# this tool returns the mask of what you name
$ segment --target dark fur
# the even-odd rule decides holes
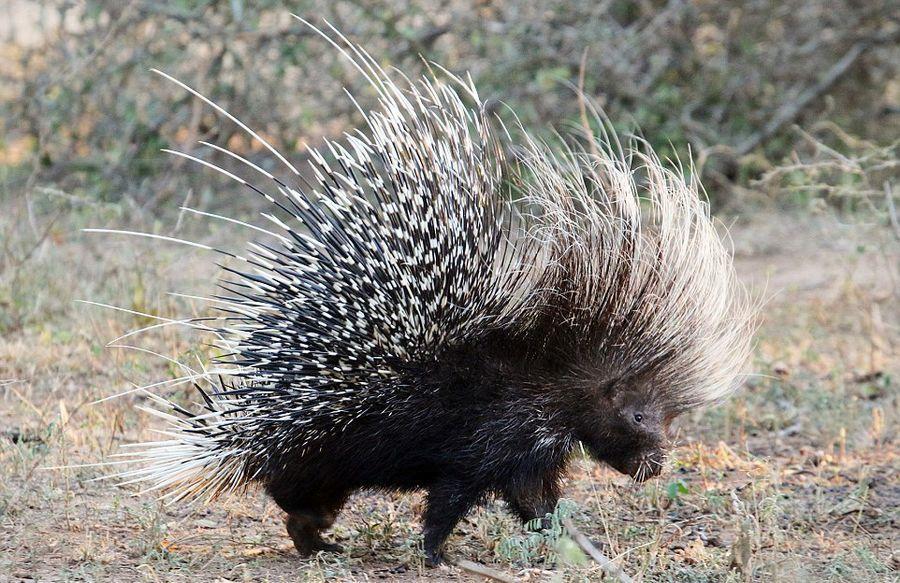
[[[422,364],[409,370],[406,388],[390,387],[390,413],[374,411],[300,454],[286,454],[270,461],[266,489],[289,515],[288,530],[300,554],[337,548],[320,539],[320,532],[330,526],[348,496],[355,490],[366,488],[406,491],[425,488],[428,494],[424,522],[424,545],[429,564],[440,563],[444,543],[458,521],[474,506],[491,494],[500,496],[524,523],[554,511],[559,497],[560,479],[574,446],[580,441],[594,457],[641,480],[658,473],[663,455],[666,425],[663,411],[648,396],[654,392],[637,384],[628,387],[597,374],[597,383],[584,383],[582,374],[573,374],[574,368],[590,365],[580,357],[541,348],[533,339],[514,339],[502,333],[441,356],[439,363]],[[636,412],[642,416],[641,424],[634,421]]]

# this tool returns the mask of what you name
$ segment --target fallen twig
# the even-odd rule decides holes
[[[458,559],[460,560],[448,561],[455,566],[465,571],[490,579],[507,583],[515,583],[516,579],[504,573],[489,568],[483,565],[464,559]]]
[[[584,552],[594,560],[607,575],[616,579],[621,583],[633,583],[633,579],[621,570],[612,560],[607,557],[594,546],[587,537],[580,532],[574,525],[570,518],[565,518],[561,522],[573,539]]]

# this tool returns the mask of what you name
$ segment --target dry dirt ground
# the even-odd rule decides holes
[[[900,246],[886,227],[867,225],[862,219],[781,215],[770,211],[732,225],[739,275],[757,288],[766,284],[769,297],[749,379],[730,403],[681,421],[672,472],[639,487],[604,467],[576,459],[559,511],[638,581],[896,581],[900,564],[897,509],[900,501],[897,419],[900,378]],[[152,438],[156,422],[136,409],[142,399],[132,395],[94,405],[90,402],[133,386],[178,377],[176,368],[145,352],[105,347],[107,342],[148,320],[73,302],[84,298],[166,316],[200,313],[202,307],[164,294],[168,290],[207,292],[216,273],[207,258],[179,247],[84,235],[78,227],[122,224],[114,211],[98,207],[65,214],[45,230],[54,213],[38,211],[33,221],[18,207],[0,213],[0,234],[5,252],[0,288],[0,581],[102,580],[111,581],[480,580],[453,567],[425,570],[420,555],[417,516],[422,496],[358,494],[338,520],[333,535],[345,546],[345,554],[304,561],[295,557],[277,509],[258,492],[209,507],[164,506],[134,489],[96,480],[105,471],[96,467],[46,468],[103,462],[124,443]],[[498,501],[469,515],[452,537],[448,550],[522,581],[601,581],[602,573],[564,533],[525,534]],[[142,337],[139,347],[186,360],[202,349],[193,337],[167,326]],[[205,226],[200,237],[232,242],[238,234]],[[162,386],[158,389],[170,395],[181,389]]]

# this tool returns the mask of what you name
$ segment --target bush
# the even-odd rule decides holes
[[[455,71],[471,71],[484,98],[506,102],[537,132],[580,124],[574,88],[583,81],[584,92],[603,107],[621,130],[639,129],[663,155],[700,158],[713,199],[723,202],[734,196],[733,185],[747,185],[768,168],[789,158],[799,138],[791,124],[809,125],[824,118],[883,147],[898,130],[897,20],[890,20],[890,0],[761,2],[687,0],[580,2],[573,0],[517,0],[509,2],[312,0],[286,7],[281,1],[139,0],[133,2],[48,0],[40,3],[20,0],[5,10],[19,13],[2,46],[0,113],[4,122],[0,161],[23,166],[33,182],[112,201],[126,200],[135,209],[153,209],[192,186],[213,205],[215,183],[208,173],[194,186],[182,164],[158,153],[163,146],[188,147],[198,139],[212,140],[271,163],[240,131],[181,90],[148,72],[152,67],[164,70],[202,91],[296,158],[320,136],[336,136],[359,121],[341,87],[360,87],[360,80],[322,39],[289,15],[289,9],[317,23],[325,18],[384,62],[390,62],[412,76],[426,70],[420,54]]]

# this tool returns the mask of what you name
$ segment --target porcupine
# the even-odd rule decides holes
[[[120,474],[129,481],[146,482],[169,500],[206,499],[259,483],[286,513],[287,531],[301,555],[340,549],[322,538],[351,493],[366,488],[400,491],[425,489],[424,547],[428,564],[441,562],[444,544],[459,519],[490,495],[499,496],[523,522],[544,518],[555,509],[566,464],[579,443],[591,457],[641,481],[659,474],[667,451],[669,425],[679,414],[722,401],[733,389],[750,347],[755,309],[735,277],[731,255],[721,240],[695,178],[663,164],[647,145],[623,147],[612,134],[555,150],[523,131],[497,131],[471,81],[444,71],[397,83],[362,49],[331,28],[328,34],[315,29],[355,67],[377,94],[377,107],[363,114],[364,128],[310,151],[311,181],[260,135],[200,93],[161,73],[241,127],[285,165],[292,177],[285,180],[226,149],[206,143],[267,180],[263,187],[193,155],[172,152],[232,177],[268,201],[267,228],[195,210],[264,233],[243,255],[220,250],[231,260],[219,294],[209,300],[223,313],[218,324],[178,321],[214,333],[228,356],[189,376],[204,401],[198,413],[151,394],[168,425],[167,438],[128,453],[141,464]]]

